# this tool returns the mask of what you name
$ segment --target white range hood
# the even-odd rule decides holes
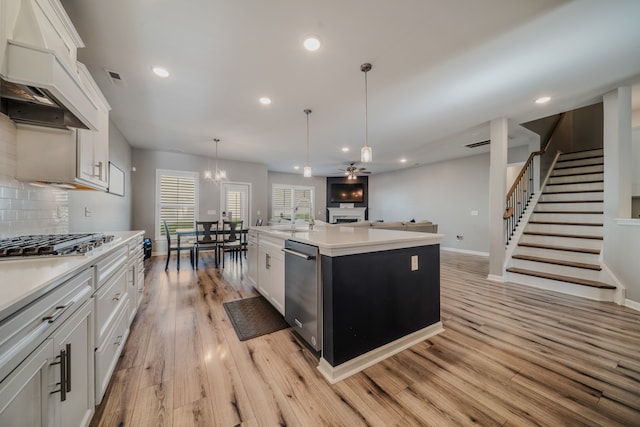
[[[7,40],[4,46],[4,64],[0,70],[3,102],[3,106],[7,106],[6,114],[17,122],[60,128],[75,127],[96,130],[98,122],[98,102],[89,86],[94,83],[81,74],[76,59],[76,51],[78,47],[84,47],[83,43],[58,0],[3,0]],[[25,99],[21,99],[22,95],[27,95]]]

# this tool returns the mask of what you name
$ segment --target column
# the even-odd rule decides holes
[[[490,210],[489,214],[490,220],[490,240],[489,244],[490,260],[488,280],[504,281],[503,271],[505,252],[505,233],[503,216],[506,205],[506,175],[508,140],[508,121],[505,117],[490,121],[490,189],[489,193],[490,201]]]

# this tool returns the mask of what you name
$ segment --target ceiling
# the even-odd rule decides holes
[[[487,146],[471,150],[463,145],[489,139],[488,121],[500,117],[510,118],[510,137],[515,145],[528,134],[516,124],[599,101],[602,94],[620,85],[640,83],[640,2],[636,0],[599,1],[523,0],[315,0],[192,0],[181,2],[166,0],[61,0],[86,45],[77,55],[88,67],[112,107],[111,119],[133,147],[167,150],[210,156],[215,154],[214,138],[220,138],[219,158],[265,163],[271,171],[294,172],[293,165],[304,166],[306,153],[306,108],[310,108],[310,163],[316,175],[332,175],[358,157],[365,138],[365,89],[360,65],[368,61],[374,66],[368,74],[368,131],[374,162],[366,166],[374,174],[487,151]],[[323,44],[317,52],[308,52],[301,47],[304,35],[316,34]],[[172,73],[166,80],[155,77],[150,69],[160,64]],[[533,101],[544,94],[553,98],[542,107]],[[117,71],[123,80],[114,83],[105,70]],[[257,102],[263,95],[273,99],[268,107]]]

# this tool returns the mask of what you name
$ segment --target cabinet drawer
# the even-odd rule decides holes
[[[95,320],[96,330],[96,344],[100,345],[111,326],[117,313],[121,310],[121,306],[125,305],[128,298],[127,288],[126,269],[122,268],[95,294],[96,308]]]
[[[120,247],[112,254],[107,256],[96,263],[96,289],[100,289],[106,282],[119,268],[127,263],[128,257],[128,250],[127,246]]]
[[[124,301],[122,309],[118,311],[113,327],[110,330],[107,337],[101,345],[97,349],[95,355],[95,397],[96,405],[100,403],[108,384],[121,352],[129,333],[129,321],[128,317],[129,309],[129,299]]]

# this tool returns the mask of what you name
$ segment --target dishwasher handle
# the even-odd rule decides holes
[[[302,258],[306,260],[312,260],[316,258],[315,256],[311,255],[309,255],[299,252],[286,248],[283,248],[282,251],[288,254],[289,254]]]

